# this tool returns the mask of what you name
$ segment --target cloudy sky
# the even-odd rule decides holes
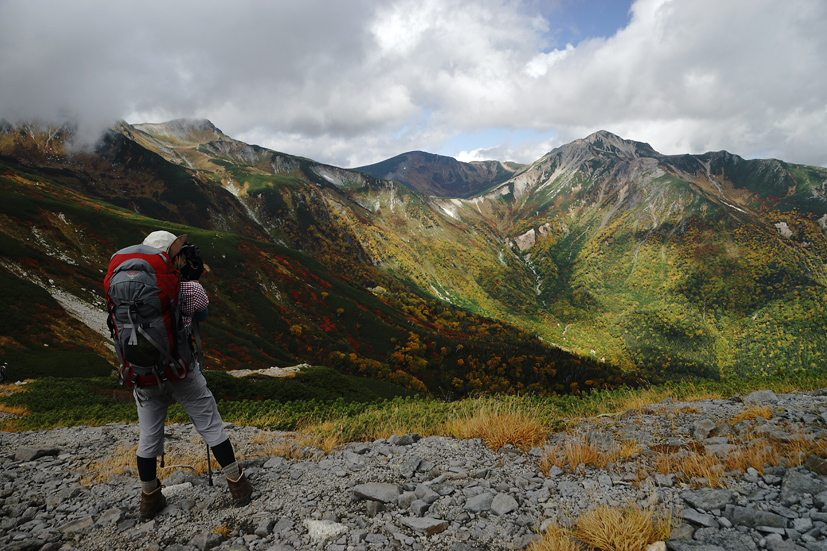
[[[491,159],[531,162],[557,146],[604,128],[628,139],[647,142],[662,153],[696,153],[724,149],[748,158],[771,157],[827,167],[827,3],[822,0],[121,0],[0,0],[0,118],[54,120],[72,118],[89,137],[120,119],[131,123],[159,122],[176,118],[207,118],[236,139],[342,167],[362,166],[414,149],[470,160]]]

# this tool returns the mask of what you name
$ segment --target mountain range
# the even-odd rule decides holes
[[[822,365],[827,321],[824,308],[827,208],[827,169],[772,160],[747,160],[724,151],[693,155],[662,155],[649,146],[602,131],[558,148],[529,165],[496,162],[469,163],[421,152],[410,152],[374,165],[348,170],[234,140],[207,121],[179,120],[161,124],[116,124],[93,148],[72,148],[73,127],[0,122],[0,304],[7,313],[1,322],[0,357],[22,376],[63,370],[110,369],[115,355],[107,348],[100,280],[110,254],[158,228],[190,235],[209,267],[203,279],[211,295],[211,318],[204,326],[208,368],[266,367],[303,362],[326,364],[346,373],[389,381],[430,394],[463,395],[473,392],[581,392],[586,388],[683,377],[769,374],[781,369],[816,369]]]

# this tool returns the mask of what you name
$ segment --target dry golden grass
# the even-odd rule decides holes
[[[554,524],[547,529],[543,535],[543,539],[531,545],[527,551],[581,551],[581,547],[573,538],[571,531]]]
[[[676,413],[693,414],[699,414],[700,410],[695,407],[691,406],[685,406],[676,410]]]
[[[211,531],[224,537],[229,538],[233,530],[229,527],[225,525],[221,525],[211,530]]]
[[[262,455],[269,456],[278,456],[293,459],[302,459],[302,449],[308,447],[317,448],[328,454],[343,444],[341,440],[336,434],[308,433],[302,432],[300,433],[292,433],[272,439],[268,444],[264,446]]]
[[[754,438],[740,444],[734,444],[732,450],[724,455],[705,454],[701,446],[679,453],[661,453],[652,459],[656,471],[662,474],[681,473],[683,481],[688,482],[694,478],[705,478],[710,487],[726,487],[724,473],[735,470],[746,471],[749,467],[763,473],[766,466],[784,465],[790,467],[801,465],[811,454],[827,458],[827,439],[808,439],[801,436],[785,442],[776,441],[766,438]]]
[[[662,474],[680,474],[682,480],[688,481],[694,478],[702,478],[707,480],[710,487],[724,487],[723,476],[725,470],[719,458],[715,456],[701,453],[690,452],[685,454],[661,454],[654,458],[653,462],[655,471]]]
[[[9,383],[5,384],[0,384],[0,396],[7,396],[21,392],[25,392],[28,388],[24,385],[18,385],[14,383]],[[20,406],[11,406],[3,404],[0,404],[0,412],[16,415],[25,415],[30,412],[27,408]],[[31,380],[27,380],[29,383]]]
[[[24,407],[18,406],[11,406],[0,404],[0,412],[15,415],[21,416],[30,413],[28,409]]]
[[[162,481],[169,477],[178,469],[185,468],[197,474],[206,473],[208,468],[207,451],[204,441],[194,437],[190,442],[181,442],[167,443],[164,459],[164,468],[158,461],[157,476]],[[93,460],[88,464],[87,473],[81,479],[81,484],[100,483],[108,483],[113,476],[125,474],[128,469],[137,470],[136,462],[137,444],[123,444],[109,454]],[[211,456],[211,466],[214,471],[221,468]]]
[[[641,410],[657,404],[667,398],[672,398],[676,401],[683,402],[692,402],[710,399],[719,399],[725,397],[719,392],[697,388],[690,384],[688,387],[683,388],[676,394],[673,389],[661,387],[645,389],[636,389],[634,392],[613,401],[609,408],[615,412],[622,412],[630,409],[637,410]],[[687,409],[692,406],[686,406]]]
[[[697,401],[721,399],[726,397],[721,392],[703,389],[698,390],[692,390],[680,398],[680,401],[687,402],[693,402]]]
[[[7,383],[5,384],[0,384],[0,396],[8,396],[17,393],[27,391],[26,385],[19,385],[15,383]],[[27,408],[20,406],[11,406],[0,403],[0,412],[21,417],[29,414],[30,412]],[[7,432],[18,432],[21,428],[21,423],[13,418],[6,418],[0,421],[0,430]],[[32,379],[26,379],[25,382],[29,383],[33,381]]]
[[[589,444],[583,437],[574,436],[546,450],[547,454],[540,462],[540,469],[547,475],[550,468],[554,466],[573,471],[581,464],[597,468],[606,468],[609,464],[628,460],[641,451],[640,443],[629,441],[624,441],[607,452]]]
[[[571,529],[566,529],[554,524],[543,534],[543,539],[531,545],[528,551],[572,551],[590,548],[606,551],[642,551],[648,544],[669,539],[673,520],[671,511],[649,508],[641,509],[630,505],[624,508],[604,506],[589,510],[579,518]]]
[[[750,406],[740,412],[731,419],[730,423],[733,424],[746,420],[753,420],[759,417],[769,420],[772,416],[772,409],[768,406]]]
[[[635,392],[621,398],[612,404],[612,409],[618,412],[625,411],[629,409],[633,409],[638,410],[647,406],[658,403],[668,397],[671,397],[671,391],[663,388],[650,388],[648,389],[638,389]]]
[[[204,441],[200,441],[198,445],[194,445],[169,448],[167,453],[164,458],[164,468],[159,467],[157,471],[159,480],[164,480],[170,476],[178,469],[185,469],[199,475],[207,472],[208,468],[207,448]],[[211,455],[210,457],[210,464],[213,471],[220,469],[219,465]]]
[[[578,519],[572,531],[574,537],[591,547],[606,551],[642,551],[648,544],[668,538],[671,522],[658,518],[653,509],[639,509],[631,507],[620,509],[606,506],[590,510]]]
[[[136,460],[137,444],[130,446],[122,445],[110,454],[100,458],[95,459],[88,464],[85,475],[81,477],[80,484],[84,485],[92,483],[97,484],[108,482],[112,476],[124,474],[128,468],[136,469]]]
[[[480,438],[490,448],[496,450],[507,444],[527,451],[545,442],[549,431],[536,417],[516,406],[495,404],[478,410],[464,417],[447,422],[444,431],[447,436],[463,439]]]

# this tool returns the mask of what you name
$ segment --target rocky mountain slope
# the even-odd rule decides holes
[[[441,302],[378,266],[381,241],[407,246],[403,238],[369,223],[364,205],[372,188],[386,192],[394,186],[358,174],[236,142],[205,122],[126,127],[108,135],[95,152],[75,152],[50,129],[10,128],[0,139],[0,266],[0,300],[5,312],[0,352],[14,379],[52,375],[108,375],[115,357],[106,343],[101,275],[111,253],[160,227],[188,235],[199,247],[208,267],[204,279],[212,300],[210,321],[203,326],[208,369],[261,368],[307,363],[327,365],[348,374],[383,379],[421,392],[464,393],[477,389],[534,388],[540,392],[564,391],[571,383],[617,377],[615,370],[553,348],[527,332]],[[506,371],[488,361],[498,353],[519,360],[522,369]],[[187,206],[180,216],[163,214],[180,210]],[[365,191],[357,197],[353,186]]]
[[[666,401],[612,416],[568,420],[568,431],[550,435],[545,445],[525,452],[510,445],[493,451],[481,441],[406,434],[372,442],[350,443],[328,454],[317,448],[290,448],[293,435],[237,426],[227,427],[255,489],[252,504],[234,510],[220,472],[211,487],[206,474],[196,475],[180,465],[203,460],[204,446],[190,425],[167,426],[167,469],[162,469],[168,506],[155,520],[142,524],[137,521],[139,486],[132,465],[138,426],[121,424],[0,435],[0,547],[12,551],[67,549],[107,550],[146,549],[296,550],[449,549],[460,551],[530,548],[549,527],[571,528],[563,534],[577,534],[590,510],[643,510],[671,525],[666,547],[674,551],[721,550],[824,551],[827,547],[827,389],[815,392],[777,395],[767,390],[723,400]]]
[[[10,282],[5,302],[18,321],[39,316],[21,296],[28,293],[57,319],[58,304],[43,295],[89,297],[110,252],[164,223],[173,231],[190,233],[208,257],[220,318],[212,333],[215,367],[265,367],[306,361],[450,392],[543,388],[550,373],[565,372],[555,389],[616,380],[616,368],[655,378],[769,373],[779,369],[811,369],[822,362],[827,338],[827,313],[824,306],[827,204],[824,198],[827,170],[770,160],[745,160],[725,152],[664,156],[647,146],[602,131],[563,146],[526,167],[484,168],[474,176],[483,192],[469,197],[432,197],[400,184],[233,140],[207,121],[173,121],[165,124],[119,125],[92,151],[76,151],[66,145],[72,129],[2,126],[0,133],[0,183],[3,192],[2,277]],[[64,317],[58,329],[36,329],[37,335],[61,334],[57,342],[79,343],[101,356],[99,340]],[[423,154],[411,167],[438,167],[469,181],[470,168]],[[13,338],[2,349],[32,352],[35,340]],[[478,353],[457,353],[457,344],[477,341]]]

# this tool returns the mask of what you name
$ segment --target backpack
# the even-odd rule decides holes
[[[128,387],[163,386],[169,381],[180,381],[186,377],[194,364],[195,358],[189,344],[188,332],[181,322],[179,303],[180,275],[166,253],[147,245],[135,245],[118,251],[111,257],[104,283],[109,312],[108,323],[120,362],[120,382]]]

